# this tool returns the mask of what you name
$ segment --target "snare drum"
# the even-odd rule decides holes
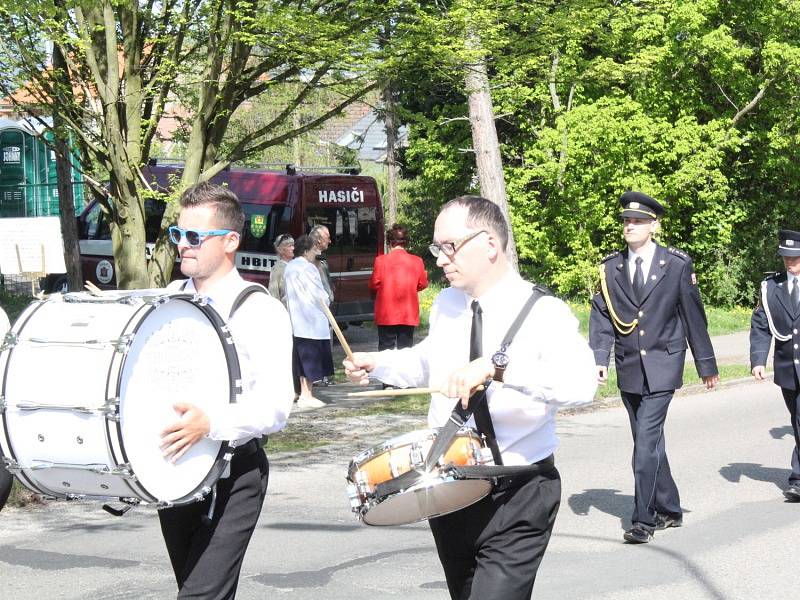
[[[425,459],[438,433],[437,429],[418,430],[391,439],[385,443],[362,452],[351,461],[348,472],[348,491],[353,512],[367,525],[397,525],[411,523],[457,511],[476,502],[486,496],[492,489],[492,481],[484,479],[457,479],[447,467],[480,465],[492,463],[491,452],[480,435],[472,428],[461,428],[453,438],[447,449],[434,467],[420,479],[397,491],[382,493],[379,486],[412,471],[423,472]]]
[[[118,499],[131,503],[153,503],[162,507],[202,500],[227,466],[232,452],[227,443],[202,438],[175,464],[162,457],[160,432],[178,417],[171,405],[178,400],[191,403],[206,411],[235,401],[240,374],[235,347],[222,318],[200,298],[153,289],[94,296],[82,293],[68,294],[33,303],[22,313],[0,348],[0,412],[3,418],[0,445],[10,470],[33,492],[52,498],[109,500]]]

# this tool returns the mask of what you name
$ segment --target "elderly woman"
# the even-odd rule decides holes
[[[268,289],[271,295],[280,300],[287,307],[286,289],[284,278],[285,269],[289,262],[293,259],[294,255],[295,240],[290,234],[285,233],[278,236],[274,242],[274,246],[279,259],[271,269]]]
[[[303,235],[296,240],[294,251],[295,258],[286,266],[284,274],[288,308],[292,324],[294,339],[293,362],[293,373],[300,378],[300,393],[296,407],[303,409],[320,407],[326,404],[312,396],[312,383],[334,373],[330,341],[330,331],[328,322],[320,303],[330,304],[330,298],[324,288],[319,271],[314,263],[317,247],[309,236]]]

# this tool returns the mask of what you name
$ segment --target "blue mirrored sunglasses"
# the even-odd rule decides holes
[[[228,229],[211,230],[203,231],[191,229],[185,229],[175,226],[171,226],[168,230],[169,240],[176,245],[180,244],[181,240],[184,238],[190,247],[199,247],[207,237],[225,235],[233,231]]]

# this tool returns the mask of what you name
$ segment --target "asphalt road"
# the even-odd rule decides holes
[[[714,392],[675,397],[666,426],[668,451],[686,512],[684,528],[658,532],[653,544],[632,547],[621,542],[632,504],[631,444],[625,411],[619,406],[559,418],[562,444],[556,460],[563,479],[562,504],[551,545],[541,567],[533,597],[540,599],[732,599],[777,598],[792,593],[796,543],[800,536],[800,504],[785,503],[780,492],[787,479],[792,440],[787,413],[778,388],[769,382],[737,385]],[[335,456],[335,452],[300,458],[274,457],[267,503],[246,558],[238,595],[243,600],[286,597],[301,599],[403,598],[407,600],[447,598],[446,589],[426,524],[387,528],[361,526],[350,515],[343,482],[350,455]],[[0,596],[5,599],[113,599],[168,598],[174,596],[174,585],[154,511],[140,508],[119,519],[105,514],[98,505],[56,502],[44,507],[5,509],[0,515]],[[363,433],[365,447],[380,442]]]

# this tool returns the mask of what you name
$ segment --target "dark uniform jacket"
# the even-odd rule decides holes
[[[627,266],[628,249],[614,253],[604,259],[601,265],[605,273],[609,297],[614,311],[621,321],[628,324],[638,317],[638,324],[628,335],[623,335],[613,326],[609,309],[602,294],[598,292],[593,298],[590,319],[590,343],[597,365],[608,366],[612,344],[615,349],[615,359],[619,389],[627,393],[642,394],[645,390],[645,374],[648,392],[675,390],[682,386],[683,371],[688,338],[699,376],[704,377],[718,374],[713,348],[707,330],[707,321],[690,257],[682,251],[657,245],[646,279],[641,302],[636,300]]]
[[[766,285],[766,296],[769,310],[776,333],[781,336],[790,336],[787,341],[775,340],[774,364],[774,382],[782,388],[794,390],[798,388],[796,376],[800,378],[800,334],[800,312],[793,307],[789,292],[786,272],[769,276],[762,285]],[[759,300],[751,319],[750,344],[750,358],[751,368],[758,366],[765,366],[772,337],[763,303],[761,290],[759,290]]]

